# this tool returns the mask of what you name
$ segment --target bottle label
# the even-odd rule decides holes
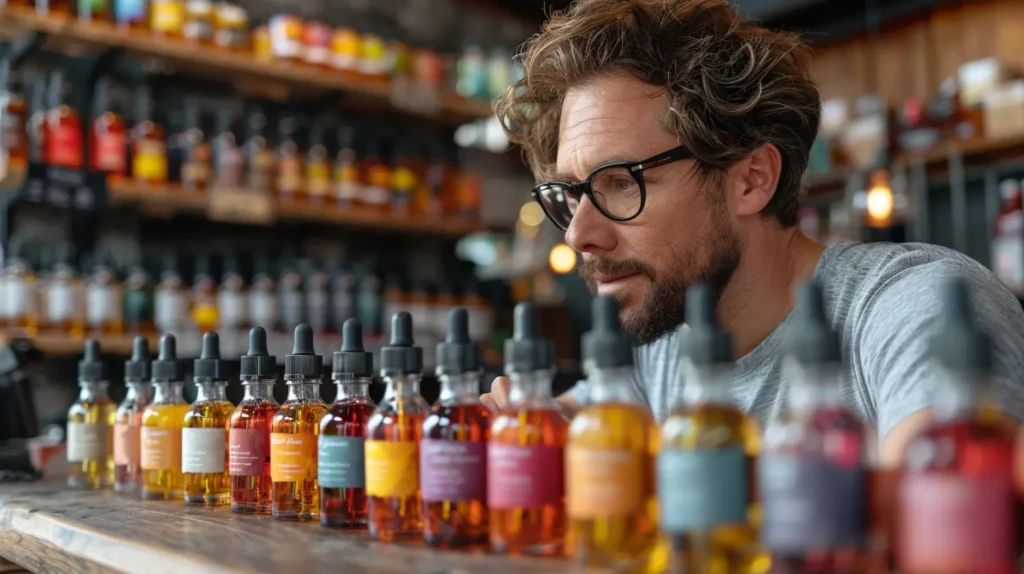
[[[644,480],[645,460],[641,453],[625,450],[609,450],[574,447],[568,449],[566,466],[567,486],[567,513],[570,517],[584,519],[628,515],[640,510],[644,503]]]
[[[235,290],[221,290],[218,295],[218,304],[220,325],[224,327],[239,327],[243,325],[245,321],[246,302],[243,293]]]
[[[410,441],[393,442],[376,440],[365,441],[366,491],[369,496],[392,498],[407,498],[415,496],[419,486],[419,468],[418,443]]]
[[[521,508],[537,508],[549,505],[561,505],[565,488],[563,470],[564,452],[562,448],[547,446],[524,446],[489,443],[487,451],[487,499],[491,508],[506,510]]]
[[[758,462],[759,496],[763,512],[762,541],[768,549],[783,552],[798,552],[843,547],[856,547],[865,543],[866,531],[866,482],[863,469],[858,467],[845,468],[820,460],[768,454],[761,457]]]
[[[126,169],[126,153],[127,147],[125,134],[120,131],[99,134],[96,139],[95,159],[94,163],[97,169],[101,171],[107,171],[117,173],[123,173]]]
[[[141,430],[141,467],[146,470],[166,470],[180,468],[182,447],[181,429],[164,429],[144,426]]]
[[[271,480],[275,482],[298,482],[317,479],[317,437],[313,434],[272,433],[270,440]]]
[[[226,432],[225,428],[183,428],[182,433],[182,471],[186,473],[223,473],[225,469],[225,460],[227,455]]]
[[[270,434],[267,430],[259,429],[238,429],[232,428],[229,433],[229,475],[234,476],[258,476],[263,475],[270,461]]]
[[[29,293],[30,291],[28,282],[23,279],[15,279],[3,281],[3,288],[4,316],[8,318],[13,318],[29,312],[28,306],[30,302]]]
[[[102,325],[106,321],[114,317],[113,308],[113,294],[109,286],[100,284],[87,286],[87,306],[86,304],[88,324],[96,326]]]
[[[160,141],[147,139],[137,142],[133,162],[133,175],[137,178],[158,181],[164,181],[167,177],[167,158],[164,144]]]
[[[138,413],[135,424],[123,423],[119,423],[115,425],[114,443],[114,455],[115,465],[125,465],[131,467],[139,466],[140,460],[140,430],[139,423],[141,419],[141,413]]]
[[[83,163],[82,134],[79,126],[75,124],[56,127],[48,135],[45,139],[45,155],[47,163],[51,165],[73,168],[81,168]]]
[[[904,474],[899,490],[899,527],[897,543],[901,551],[899,555],[899,571],[906,572],[1015,572],[1015,558],[1013,548],[1013,495],[1010,476],[965,477],[913,472]]]
[[[72,285],[62,282],[52,282],[47,290],[47,316],[50,322],[58,322],[70,319],[74,308],[73,293],[73,289]]]
[[[69,422],[67,429],[67,461],[72,462],[79,462],[87,460],[100,460],[109,456],[110,452],[108,444],[109,432],[108,425],[97,423],[85,423]]]
[[[681,533],[709,528],[717,525],[745,522],[749,496],[746,456],[740,447],[711,450],[664,450],[658,455],[656,470],[661,528],[666,532]]]
[[[156,292],[155,297],[154,321],[157,327],[162,331],[172,331],[179,325],[183,323],[184,319],[187,315],[185,294],[178,290],[161,289]]]
[[[274,327],[277,322],[277,313],[276,298],[273,292],[255,291],[250,291],[250,315],[255,325],[262,325],[268,328]]]
[[[294,192],[301,189],[302,177],[302,168],[300,160],[296,158],[284,158],[280,160],[278,167],[277,186],[279,191],[286,192]]]
[[[120,0],[114,3],[115,16],[117,21],[123,23],[143,23],[146,13],[146,0]]]
[[[335,167],[334,180],[335,181],[334,190],[335,196],[338,201],[343,203],[354,201],[360,196],[361,190],[358,178],[358,172],[356,167],[351,165],[344,165]]]
[[[474,500],[486,500],[487,445],[483,442],[471,442],[429,439],[423,439],[420,445],[421,488],[423,500],[428,502]]]
[[[365,440],[361,437],[335,436],[319,435],[318,472],[320,486],[328,488],[365,488]]]

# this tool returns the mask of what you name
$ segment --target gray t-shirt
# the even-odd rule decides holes
[[[928,349],[943,310],[942,287],[951,277],[964,277],[970,282],[973,311],[977,321],[993,337],[997,396],[1001,408],[1024,421],[1024,311],[1018,301],[988,269],[966,256],[946,248],[926,244],[844,243],[828,245],[817,264],[812,277],[823,285],[827,317],[840,336],[844,361],[843,391],[850,405],[874,426],[881,441],[905,417],[934,404],[939,376]],[[792,312],[762,343],[736,362],[736,379],[733,395],[740,406],[763,422],[772,419],[784,405],[787,385],[782,376],[780,348],[794,326]],[[681,399],[685,384],[680,369],[680,339],[689,329],[684,325],[664,338],[637,349],[637,382],[659,422]],[[568,392],[582,404],[586,403],[587,385],[583,380]]]

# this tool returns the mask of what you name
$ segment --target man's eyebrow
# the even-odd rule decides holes
[[[588,172],[588,176],[595,170],[608,164],[626,162],[634,163],[642,160],[620,155],[616,155],[605,159],[605,160],[595,164],[593,168]],[[559,172],[554,175],[552,181],[572,182],[581,181],[577,179],[575,174],[568,174]]]

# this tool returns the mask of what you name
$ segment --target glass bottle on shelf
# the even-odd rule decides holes
[[[198,101],[193,96],[185,99],[184,128],[179,141],[182,148],[182,160],[180,182],[183,189],[191,191],[203,191],[207,189],[211,179],[212,165],[212,153],[210,144],[202,128],[202,120]]]
[[[159,37],[170,38],[180,38],[183,34],[186,17],[186,9],[184,0],[150,0],[150,29],[153,34]]]
[[[330,275],[323,266],[309,260],[303,260],[300,265],[303,281],[303,297],[305,304],[305,317],[316,335],[321,335],[327,332],[331,326],[330,319]]]
[[[1021,182],[1012,178],[1002,182],[999,187],[1002,203],[994,222],[994,236],[991,247],[993,271],[1008,288],[1019,296],[1024,295],[1024,206],[1022,206]]]
[[[267,122],[266,116],[259,106],[252,110],[247,119],[247,138],[244,145],[246,189],[258,193],[269,193],[273,188],[274,153],[265,134]]]
[[[282,258],[280,274],[278,281],[278,288],[280,311],[280,321],[285,330],[292,330],[301,323],[305,322],[306,307],[304,299],[303,277],[293,256],[287,255]]]
[[[215,16],[216,30],[214,34],[214,44],[223,49],[242,51],[249,48],[249,16],[245,9],[232,3],[222,1],[218,3],[215,9]]]
[[[257,255],[254,264],[253,281],[248,293],[248,316],[253,326],[261,326],[268,331],[272,331],[278,328],[278,305],[277,292],[270,261],[265,255]]]
[[[302,193],[303,174],[301,153],[295,137],[297,127],[295,118],[289,116],[281,119],[278,124],[278,145],[276,155],[276,176],[275,187],[277,192],[282,198],[290,200],[297,199],[298,195]]]
[[[361,187],[362,185],[357,153],[355,147],[355,128],[346,124],[337,130],[337,146],[338,151],[335,159],[333,180],[334,184],[334,199],[339,206],[349,207],[357,205],[362,194]]]
[[[51,73],[48,91],[48,103],[43,128],[44,161],[51,166],[78,169],[83,168],[83,140],[82,123],[80,113],[70,103],[70,89],[66,81],[62,70],[56,70]]]
[[[4,324],[9,327],[31,332],[38,328],[38,321],[35,291],[37,280],[36,275],[25,254],[25,247],[19,236],[14,235],[11,239],[9,252],[4,261],[0,293],[2,297],[2,314]]]
[[[0,134],[2,134],[2,155],[6,160],[6,171],[15,172],[23,172],[27,167],[29,149],[27,131],[28,110],[26,100],[18,90],[12,78],[9,59],[0,60]]]
[[[149,0],[116,0],[113,4],[113,12],[115,21],[118,28],[126,30],[141,31],[148,30],[150,21],[149,14]]]
[[[85,22],[108,22],[111,18],[111,6],[112,0],[78,0],[76,13],[79,20]]]
[[[146,84],[137,88],[135,103],[135,116],[136,122],[131,131],[132,153],[132,176],[135,182],[146,185],[157,186],[166,185],[168,178],[168,163],[164,128],[152,119],[152,100],[151,89]]]
[[[224,260],[224,268],[221,282],[217,291],[218,327],[222,332],[228,332],[234,335],[244,329],[249,322],[248,313],[248,303],[245,282],[240,272],[237,257],[227,256]]]
[[[305,191],[310,202],[320,205],[324,204],[331,191],[331,183],[332,167],[325,141],[326,118],[317,118],[310,129],[309,146],[306,156],[305,169]]]
[[[92,272],[86,281],[85,290],[86,325],[90,332],[109,334],[120,334],[124,329],[124,292],[121,284],[111,264],[101,257],[96,259]]]
[[[191,319],[198,330],[204,333],[213,330],[217,326],[219,319],[218,299],[217,295],[218,289],[212,270],[210,255],[202,254],[196,258],[195,271],[191,292]]]
[[[124,320],[126,332],[138,334],[153,332],[155,328],[154,321],[154,289],[149,272],[143,264],[139,262],[131,266],[125,279]]]
[[[182,29],[182,35],[186,40],[200,44],[213,44],[215,30],[214,9],[212,0],[187,0],[185,7],[185,17]]]
[[[84,331],[85,310],[82,281],[77,270],[73,264],[73,251],[70,244],[62,244],[58,251],[56,262],[47,277],[45,284],[45,294],[44,303],[46,311],[45,327],[55,332],[67,334],[71,336],[81,336]]]
[[[233,111],[227,106],[223,106],[216,115],[215,136],[212,144],[214,167],[213,182],[212,187],[236,190],[241,189],[245,182],[245,159],[242,150],[232,129]]]
[[[367,141],[362,166],[363,182],[361,198],[361,203],[369,209],[377,211],[388,211],[390,208],[391,168],[384,159],[383,142],[381,138],[377,137]]]
[[[149,380],[149,368],[150,358],[147,338],[137,335],[133,340],[132,355],[125,363],[124,381],[127,392],[125,398],[117,408],[115,420],[114,443],[114,462],[115,466],[114,491],[137,494],[142,481],[140,432],[143,412],[150,403],[152,387]]]
[[[184,375],[176,354],[176,340],[173,334],[164,334],[161,338],[158,358],[151,363],[152,382],[155,390],[152,403],[144,409],[142,418],[141,441],[141,465],[143,476],[141,495],[142,499],[181,500],[184,495],[184,483],[182,469],[182,429],[185,415],[190,406],[183,397]]]
[[[165,260],[160,282],[155,289],[154,298],[154,323],[157,330],[162,333],[180,333],[188,324],[189,311],[188,296],[185,285],[179,270],[177,259],[173,254],[168,254]]]
[[[72,486],[98,488],[112,486],[114,477],[113,434],[117,407],[107,395],[108,382],[105,377],[99,342],[93,338],[86,342],[84,355],[78,366],[78,382],[80,389],[78,398],[68,411],[67,442],[67,457],[69,468],[68,484]]]
[[[248,351],[241,359],[241,381],[244,391],[244,397],[231,416],[229,423],[229,470],[231,485],[231,508],[233,512],[269,515],[272,510],[272,496],[273,490],[270,455],[271,423],[279,408],[273,394],[276,379],[276,358],[268,353],[266,330],[257,326],[250,329]]]
[[[197,396],[184,416],[182,435],[182,468],[184,483],[184,500],[186,504],[217,506],[229,504],[231,491],[230,478],[228,472],[228,450],[227,433],[228,423],[235,406],[226,399],[227,382],[223,362],[220,357],[219,338],[216,332],[207,332],[203,335],[201,356],[194,361],[194,381],[197,388]]]
[[[123,118],[111,108],[108,95],[109,89],[109,80],[104,77],[97,81],[93,96],[93,119],[90,134],[90,149],[91,169],[95,171],[107,172],[107,185],[115,185],[123,181],[127,173],[127,129]]]
[[[400,215],[408,215],[411,209],[414,191],[418,183],[418,176],[416,171],[412,140],[405,138],[395,141],[390,178],[390,196],[391,212]]]

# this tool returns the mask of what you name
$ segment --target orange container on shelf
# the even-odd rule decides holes
[[[214,18],[215,29],[214,36],[214,42],[218,47],[230,50],[244,51],[250,47],[250,41],[248,29],[248,14],[242,7],[226,2],[221,2],[215,7]]]
[[[302,60],[308,64],[318,66],[329,67],[331,62],[331,51],[332,29],[322,22],[313,21],[305,23],[303,31]]]
[[[260,25],[255,28],[252,33],[251,38],[253,56],[258,60],[270,62],[274,57],[272,43],[268,25]]]
[[[346,72],[358,72],[362,47],[360,35],[355,29],[348,27],[339,27],[334,30],[331,39],[331,54],[330,65],[335,69]]]

